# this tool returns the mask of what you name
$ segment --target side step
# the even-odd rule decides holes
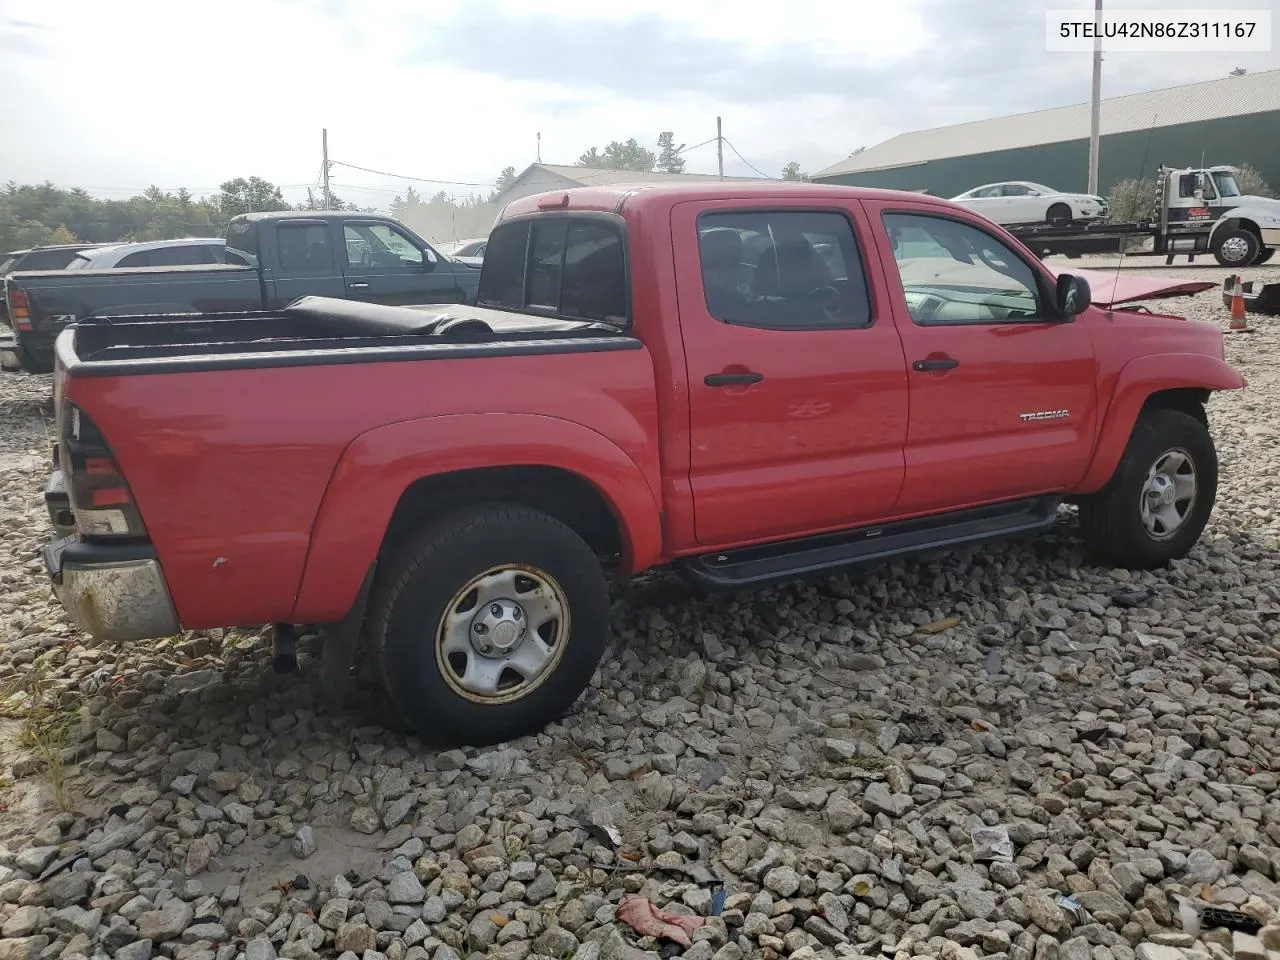
[[[677,562],[681,570],[701,585],[721,589],[731,589],[787,580],[827,570],[1003,537],[1041,532],[1055,525],[1060,496],[1027,499],[841,532],[690,557]]]

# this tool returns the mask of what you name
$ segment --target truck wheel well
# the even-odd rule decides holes
[[[1208,389],[1187,387],[1159,391],[1149,396],[1143,405],[1143,411],[1155,408],[1176,410],[1187,414],[1195,418],[1204,426],[1209,426],[1205,406],[1211,393]]]
[[[1244,230],[1255,235],[1261,240],[1261,234],[1259,226],[1251,220],[1236,218],[1228,218],[1222,222],[1214,232],[1214,237],[1218,238],[1226,235],[1237,229]]]
[[[559,468],[536,466],[480,468],[421,478],[405,489],[394,510],[380,551],[384,556],[425,523],[467,506],[485,503],[518,504],[548,514],[564,523],[580,535],[602,559],[611,560],[622,553],[622,535],[619,523],[608,503],[595,487],[578,475]]]

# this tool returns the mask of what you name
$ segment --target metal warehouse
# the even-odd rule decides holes
[[[1099,192],[1105,195],[1118,181],[1153,175],[1157,166],[1251,165],[1274,187],[1280,187],[1280,70],[1271,70],[1101,100],[1100,109]],[[949,198],[981,184],[1011,180],[1030,180],[1068,191],[1085,191],[1088,178],[1090,103],[1086,103],[902,134],[855,154],[811,176],[817,182],[922,191]]]

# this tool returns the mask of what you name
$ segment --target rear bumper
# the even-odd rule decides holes
[[[73,534],[57,538],[43,548],[42,556],[56,596],[80,629],[102,642],[124,642],[165,637],[178,633],[180,627],[158,559],[151,545],[104,545],[84,543]]]

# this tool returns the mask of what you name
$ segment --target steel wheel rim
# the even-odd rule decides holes
[[[1242,237],[1231,237],[1223,242],[1221,250],[1225,258],[1232,262],[1242,261],[1247,254],[1249,249],[1249,243]]]
[[[454,693],[470,702],[487,705],[510,703],[527,697],[551,676],[562,659],[570,628],[569,603],[559,583],[544,571],[529,565],[511,563],[494,566],[467,581],[450,599],[435,631],[435,651],[437,666],[446,683]]]
[[[1139,512],[1147,536],[1157,542],[1173,538],[1185,525],[1196,505],[1198,492],[1198,477],[1195,462],[1189,452],[1180,447],[1164,451],[1154,462],[1148,472],[1139,496]]]

